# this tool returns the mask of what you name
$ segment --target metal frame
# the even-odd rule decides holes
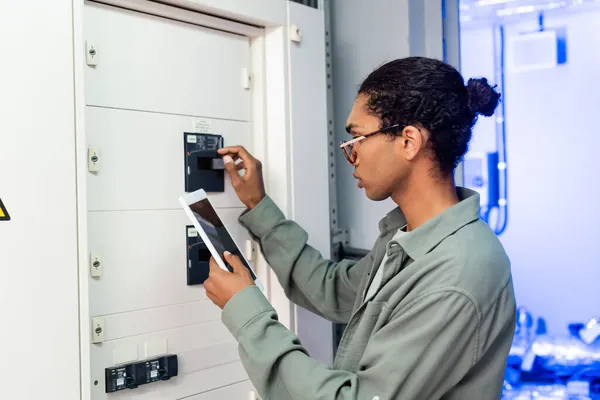
[[[178,7],[160,3],[135,0],[89,0],[91,1],[147,14],[152,15],[158,15],[164,18],[210,28],[231,33],[237,34],[251,38],[259,37],[264,35],[264,28],[227,20],[198,12]]]
[[[337,208],[337,187],[336,164],[336,153],[338,150],[335,141],[334,103],[332,74],[333,72],[332,63],[333,65],[331,34],[331,0],[320,0],[319,7],[324,10],[325,26],[326,53],[327,93],[328,136],[329,186],[330,212],[331,248],[331,255],[333,260],[338,260],[340,257],[340,251],[343,244],[347,245],[349,241],[348,231],[339,228]]]
[[[461,71],[460,31],[460,13],[459,6],[460,0],[442,0],[442,27],[443,49],[443,60]],[[464,183],[464,172],[462,161],[457,167],[455,171],[455,183],[461,187]]]

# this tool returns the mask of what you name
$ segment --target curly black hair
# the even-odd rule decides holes
[[[478,115],[492,116],[499,102],[500,94],[488,82],[486,78],[469,79],[466,86],[460,73],[453,67],[439,60],[423,57],[408,57],[389,62],[376,69],[363,81],[359,89],[359,94],[368,95],[368,110],[381,120],[381,128],[397,124],[401,127],[413,125],[421,126],[429,131],[432,150],[442,173],[451,173],[462,159],[467,150]]]

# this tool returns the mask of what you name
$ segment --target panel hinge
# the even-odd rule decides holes
[[[290,40],[294,42],[299,43],[302,41],[302,33],[300,29],[297,25],[293,24],[289,26],[289,30]]]
[[[252,77],[250,71],[249,72],[248,68],[243,68],[242,73],[242,86],[243,88],[248,90],[251,89],[252,79]]]
[[[104,324],[104,319],[101,317],[94,317],[96,318],[92,318],[91,324],[92,332],[92,343],[96,344],[104,342],[105,333]]]

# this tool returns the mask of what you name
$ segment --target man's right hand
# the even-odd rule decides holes
[[[223,158],[225,167],[229,174],[232,185],[238,197],[247,208],[252,209],[266,196],[265,191],[262,173],[262,165],[260,161],[256,159],[242,146],[230,146],[218,150],[218,152]],[[238,172],[245,169],[245,174],[241,177]],[[241,159],[241,162],[236,162]]]

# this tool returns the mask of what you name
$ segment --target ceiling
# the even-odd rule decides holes
[[[592,7],[600,8],[600,0],[460,0],[460,9],[461,25],[466,26],[473,24],[501,22],[507,22],[525,16],[531,16],[543,12],[553,12],[561,10],[571,12],[583,11]]]

